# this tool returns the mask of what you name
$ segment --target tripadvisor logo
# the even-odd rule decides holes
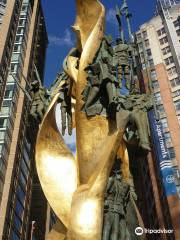
[[[144,231],[143,232],[143,228],[139,227],[138,226],[135,230],[135,234],[139,236],[142,235],[143,235]]]
[[[144,229],[140,227],[138,227],[135,229],[135,233],[138,237],[139,236],[143,235],[143,233],[148,234],[158,234],[162,233],[165,234],[169,234],[173,233],[173,230],[171,229],[167,230],[169,229],[153,229],[155,230],[151,229],[148,229],[144,228]]]

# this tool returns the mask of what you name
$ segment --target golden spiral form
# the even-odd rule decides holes
[[[76,0],[77,11],[77,17],[73,28],[77,35],[77,47],[81,54],[79,61],[79,70],[75,69],[77,60],[68,55],[66,60],[67,66],[67,71],[75,83],[75,91],[76,105],[75,110],[77,155],[75,159],[65,143],[57,128],[55,120],[55,110],[58,92],[54,97],[45,116],[39,129],[36,146],[36,162],[37,170],[42,187],[50,205],[62,223],[59,228],[59,230],[55,229],[49,236],[49,240],[65,239],[64,229],[68,229],[66,239],[73,240],[101,240],[103,212],[104,192],[107,184],[108,178],[115,156],[116,156],[122,140],[122,136],[130,114],[124,110],[120,114],[121,121],[117,129],[115,123],[102,116],[98,116],[87,118],[85,113],[81,112],[83,103],[81,94],[85,87],[87,80],[86,72],[84,70],[93,60],[96,53],[100,46],[104,33],[105,8],[98,0]]]

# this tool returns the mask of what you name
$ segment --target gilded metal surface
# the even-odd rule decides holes
[[[81,110],[83,104],[82,97],[82,92],[86,84],[86,73],[84,70],[92,61],[101,43],[103,37],[105,12],[104,6],[97,0],[77,0],[77,17],[74,28],[77,34],[78,42],[77,47],[81,54],[78,72],[75,67],[78,59],[68,56],[66,61],[68,72],[76,83],[74,94],[75,94],[76,104],[75,111],[77,155],[75,159],[65,143],[57,128],[54,115],[58,94],[56,90],[52,101],[40,127],[36,145],[36,161],[37,169],[40,181],[45,194],[51,206],[58,217],[66,227],[68,231],[66,238],[64,232],[60,229],[62,233],[52,232],[52,236],[49,240],[55,239],[82,240],[101,240],[102,230],[103,211],[104,193],[112,165],[121,143],[123,134],[127,123],[129,119],[129,112],[124,110],[118,113],[121,120],[117,125],[113,122],[101,116],[96,116],[88,119],[85,114]]]
[[[50,204],[54,211],[64,224],[66,226],[68,226],[70,212],[71,206],[72,196],[77,187],[77,168],[76,163],[74,157],[64,142],[64,141],[57,128],[55,120],[55,113],[56,101],[58,97],[58,93],[54,98],[48,110],[40,127],[39,132],[37,139],[36,146],[36,164],[39,177],[43,190]]]

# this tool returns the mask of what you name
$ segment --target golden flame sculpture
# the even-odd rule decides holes
[[[58,217],[60,221],[53,229],[47,238],[49,240],[59,240],[63,239],[76,240],[101,240],[102,230],[104,194],[112,165],[116,155],[125,156],[124,173],[127,181],[129,176],[128,159],[125,147],[122,143],[122,136],[129,118],[129,112],[123,110],[119,113],[121,121],[118,127],[114,122],[102,116],[97,116],[89,118],[81,110],[83,103],[81,94],[86,84],[86,73],[84,70],[92,61],[101,43],[104,33],[105,10],[103,5],[97,0],[76,0],[77,8],[77,17],[73,28],[77,35],[77,47],[81,54],[80,60],[69,55],[67,56],[65,70],[73,80],[74,93],[73,94],[76,100],[75,111],[75,119],[77,151],[76,159],[66,145],[56,125],[55,116],[55,111],[58,94],[58,89],[55,90],[53,99],[48,109],[40,126],[36,146],[36,164],[39,177],[43,190],[50,205]],[[79,60],[79,70],[75,68],[77,60]]]

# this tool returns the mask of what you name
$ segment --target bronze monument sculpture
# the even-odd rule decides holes
[[[135,124],[140,146],[147,153],[150,149],[147,116],[147,111],[152,108],[152,100],[150,95],[140,94],[133,89],[131,69],[133,69],[128,58],[132,58],[131,46],[122,39],[118,39],[115,45],[110,37],[104,35],[105,9],[101,2],[97,0],[76,0],[77,10],[77,17],[73,28],[77,37],[77,43],[76,48],[72,48],[64,61],[63,70],[48,91],[34,82],[32,88],[34,96],[31,113],[39,122],[39,130],[36,145],[36,166],[42,188],[49,203],[59,220],[46,239],[51,240],[117,240],[145,239],[144,235],[140,237],[136,236],[134,232],[135,227],[144,226],[135,203],[136,199],[133,184],[133,178],[130,173],[128,153],[126,146],[134,132],[127,131],[128,124]],[[67,128],[70,136],[73,128],[76,128],[76,158],[65,144],[63,136]],[[55,118],[55,111],[57,103],[61,103],[62,136],[58,131]],[[126,95],[119,94],[125,78],[125,84],[132,94]]]

